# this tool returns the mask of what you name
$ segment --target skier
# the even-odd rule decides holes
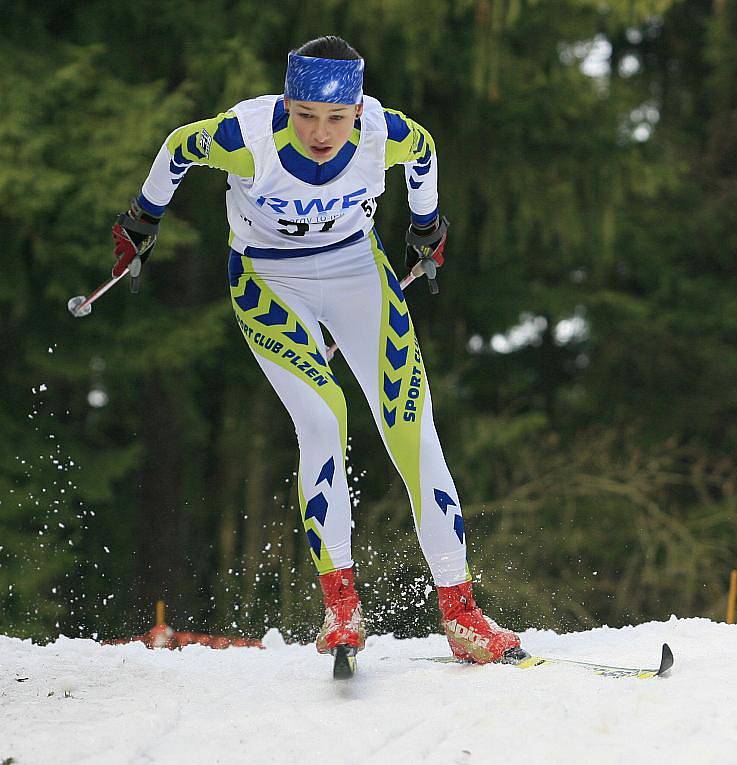
[[[329,368],[320,323],[330,331],[365,394],[386,447],[407,488],[420,544],[437,587],[442,621],[453,654],[460,659],[483,663],[499,661],[519,646],[519,638],[484,615],[473,599],[460,502],[436,433],[426,372],[403,293],[374,228],[375,201],[383,193],[386,168],[403,164],[412,219],[407,234],[407,266],[422,266],[430,277],[442,259],[448,224],[438,211],[436,148],[429,132],[413,120],[363,94],[364,60],[340,37],[326,36],[309,42],[288,55],[284,95],[267,95],[239,102],[227,112],[175,129],[163,143],[140,193],[113,227],[116,258],[113,275],[120,276],[138,255],[144,263],[155,243],[161,217],[189,167],[203,165],[228,172],[226,202],[229,225],[229,277],[232,306],[245,339],[294,422],[300,453],[298,481],[302,519],[324,597],[325,620],[316,642],[319,653],[333,653],[342,645],[352,654],[364,647],[365,633],[360,601],[354,585],[351,550],[351,507],[345,470],[346,406],[341,387]]]

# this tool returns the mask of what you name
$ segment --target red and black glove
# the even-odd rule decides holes
[[[405,261],[408,268],[414,272],[418,268],[427,276],[431,294],[437,294],[438,290],[436,279],[437,268],[444,264],[444,252],[449,224],[448,220],[444,216],[425,226],[411,224],[406,235],[406,252]]]
[[[144,211],[136,200],[132,200],[129,211],[118,216],[112,228],[112,234],[114,242],[114,254],[117,259],[112,270],[112,276],[121,277],[127,268],[131,270],[131,291],[137,291],[140,265],[144,263],[150,255],[155,245],[159,227],[160,217],[155,217]],[[133,262],[137,256],[139,260],[138,264]]]

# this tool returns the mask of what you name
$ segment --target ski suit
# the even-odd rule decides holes
[[[328,328],[363,390],[386,447],[407,488],[420,544],[437,586],[450,586],[469,580],[463,521],[459,499],[436,433],[426,372],[405,299],[373,225],[376,201],[384,189],[385,169],[403,163],[413,222],[424,225],[437,217],[437,161],[432,136],[413,120],[366,95],[363,114],[355,122],[350,139],[332,160],[319,164],[312,160],[299,142],[281,96],[271,95],[242,101],[223,114],[178,128],[165,141],[143,186],[139,204],[152,215],[161,215],[190,166],[203,165],[228,171],[226,202],[230,230],[229,277],[232,305],[244,338],[293,420],[299,444],[299,499],[302,518],[313,560],[320,574],[351,567],[351,510],[345,466],[347,415],[344,394],[326,359],[326,349],[320,325]]]

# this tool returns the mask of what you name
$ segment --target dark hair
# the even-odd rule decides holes
[[[293,52],[299,55],[310,57],[343,60],[354,60],[362,58],[356,50],[342,38],[334,35],[328,35],[308,41]]]

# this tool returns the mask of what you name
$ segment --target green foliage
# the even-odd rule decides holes
[[[430,372],[437,424],[464,503],[472,569],[481,576],[481,599],[509,624],[567,628],[693,614],[721,617],[723,586],[737,555],[734,452],[737,447],[737,269],[736,1],[599,0],[370,0],[354,4],[324,0],[306,14],[302,3],[161,2],[137,14],[105,0],[41,8],[19,0],[3,16],[0,141],[0,350],[5,362],[0,394],[0,632],[42,639],[62,633],[114,637],[149,628],[154,600],[164,597],[174,626],[258,634],[274,623],[307,640],[319,621],[320,604],[296,509],[294,436],[289,417],[246,350],[226,298],[224,177],[194,170],[177,192],[137,298],[119,284],[84,321],[70,318],[65,301],[105,280],[110,264],[108,226],[138,189],[158,148],[172,129],[264,92],[280,92],[286,51],[321,33],[341,33],[367,57],[366,90],[430,128],[440,153],[442,209],[452,221],[448,260],[437,299],[416,284],[409,298]],[[372,418],[343,360],[333,363],[349,399],[357,509],[354,547],[373,629],[420,635],[435,626],[425,589],[430,582],[415,541],[406,494],[381,446]],[[402,172],[393,171],[377,219],[389,251],[400,253],[407,215]],[[489,344],[524,317],[537,321],[538,336],[504,354]],[[609,68],[593,78],[581,68],[598,35],[612,45]],[[576,316],[586,332],[561,340],[559,324]]]

